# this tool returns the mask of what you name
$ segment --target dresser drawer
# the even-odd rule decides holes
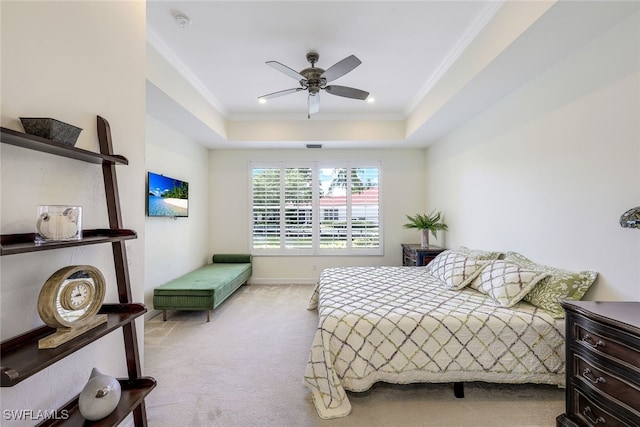
[[[591,362],[582,356],[574,353],[573,358],[573,368],[572,370],[574,377],[572,381],[581,381],[586,385],[602,393],[607,397],[614,399],[628,406],[632,410],[640,411],[640,390],[633,384],[607,370],[606,365],[602,366],[596,363]]]
[[[566,313],[566,367],[567,371],[566,396],[566,412],[557,418],[558,427],[609,427],[613,426],[640,427],[640,302],[565,301],[561,303]]]
[[[625,427],[638,427],[634,422],[625,422],[608,410],[598,403],[578,390],[574,388],[574,400],[576,407],[573,412],[575,417],[580,421],[580,425],[588,426]]]
[[[640,349],[631,347],[621,342],[616,337],[615,332],[610,332],[605,326],[599,325],[592,325],[588,323],[580,322],[574,325],[575,329],[572,338],[579,345],[587,349],[602,353],[624,363],[629,364],[640,371]]]

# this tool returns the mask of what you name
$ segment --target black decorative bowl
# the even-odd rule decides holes
[[[21,118],[20,119],[26,133],[52,140],[58,143],[74,146],[82,129],[66,123],[50,118]]]

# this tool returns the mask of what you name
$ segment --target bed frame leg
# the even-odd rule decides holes
[[[166,310],[163,310],[163,321],[166,321],[167,316],[166,315]]]
[[[210,322],[210,316],[211,310],[207,310],[207,322]]]
[[[454,385],[454,394],[456,398],[464,398],[464,383],[462,382],[454,382],[453,387]]]

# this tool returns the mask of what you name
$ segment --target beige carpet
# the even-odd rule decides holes
[[[146,400],[149,425],[153,427],[204,426],[236,427],[269,426],[321,426],[325,427],[386,426],[417,426],[532,427],[555,426],[555,417],[564,411],[564,391],[553,386],[529,385],[496,385],[480,383],[465,383],[465,399],[455,399],[451,384],[422,384],[402,386],[378,384],[366,393],[348,394],[353,407],[351,415],[340,419],[322,420],[317,415],[309,392],[303,385],[303,377],[311,341],[317,324],[317,312],[305,310],[313,288],[308,285],[244,286],[212,313],[211,322],[207,324],[205,312],[170,312],[166,323],[160,315],[148,321],[145,327],[145,374],[156,378],[159,384]]]

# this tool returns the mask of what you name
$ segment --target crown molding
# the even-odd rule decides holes
[[[196,91],[215,109],[225,118],[228,114],[227,109],[215,97],[207,88],[174,53],[171,49],[151,26],[147,23],[146,30],[146,36],[147,42],[155,48],[165,60],[167,60],[186,81],[193,86]]]
[[[492,1],[487,4],[479,15],[458,41],[418,92],[412,102],[408,104],[404,111],[404,117],[407,117],[417,106],[420,102],[436,84],[462,54],[465,50],[483,29],[503,5],[506,0]]]

